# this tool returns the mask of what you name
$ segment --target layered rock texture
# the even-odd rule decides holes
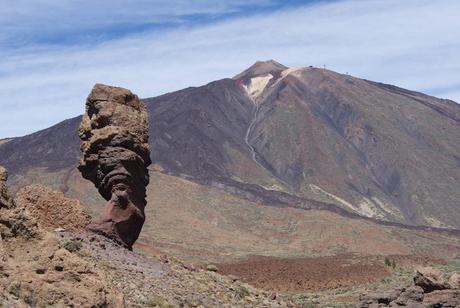
[[[104,209],[100,220],[89,225],[90,230],[101,233],[117,241],[130,249],[138,237],[145,220],[146,188],[149,182],[149,177],[147,166],[151,164],[148,140],[148,128],[147,113],[144,105],[135,94],[126,89],[96,84],[89,95],[86,102],[86,112],[82,119],[79,131],[79,135],[82,141],[81,148],[83,155],[79,167],[83,177],[93,182],[101,194],[108,202]]]

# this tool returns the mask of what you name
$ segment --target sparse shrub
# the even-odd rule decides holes
[[[395,260],[392,260],[391,265],[391,266],[394,270],[396,268],[396,264]]]
[[[78,251],[82,248],[82,243],[78,241],[70,240],[68,240],[64,242],[63,247],[64,248],[70,252],[73,252],[71,253]]]
[[[237,287],[235,291],[237,295],[240,299],[242,299],[250,295],[250,293],[248,289],[247,288],[243,286],[238,286],[240,287]]]
[[[385,257],[384,262],[384,264],[389,267],[390,267],[392,263],[391,264],[391,260],[387,257]]]
[[[18,298],[20,297],[21,286],[19,282],[13,282],[9,287],[9,293],[13,295]]]
[[[147,307],[167,308],[171,308],[174,307],[173,305],[169,304],[167,300],[157,295],[153,295],[152,297],[148,299],[145,303]]]

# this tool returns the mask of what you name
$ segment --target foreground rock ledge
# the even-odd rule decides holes
[[[148,122],[147,113],[144,105],[137,96],[126,89],[99,84],[96,84],[86,100],[86,112],[82,120],[79,131],[79,136],[82,141],[81,148],[83,155],[79,167],[83,177],[93,182],[101,194],[108,202],[103,210],[101,219],[88,225],[89,230],[102,234],[116,241],[130,249],[140,234],[145,218],[144,209],[146,205],[146,187],[150,181],[147,167],[151,164],[148,142]]]

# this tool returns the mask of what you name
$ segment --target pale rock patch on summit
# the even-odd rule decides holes
[[[264,90],[273,77],[273,75],[271,74],[266,74],[266,75],[254,77],[250,79],[249,83],[247,85],[243,85],[243,87],[247,93],[249,97],[253,100],[257,99]]]
[[[283,78],[289,75],[293,75],[297,77],[301,74],[301,72],[305,70],[305,68],[292,67],[294,68],[289,68],[281,72],[281,77]]]

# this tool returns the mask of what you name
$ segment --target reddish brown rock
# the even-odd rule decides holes
[[[435,290],[441,290],[450,288],[448,284],[443,278],[442,272],[434,268],[430,267],[422,267],[417,269],[414,278],[414,284],[422,288],[425,293],[431,292]]]
[[[19,190],[15,198],[15,204],[18,208],[27,210],[29,216],[33,218],[43,230],[53,231],[57,228],[62,228],[69,231],[77,231],[82,230],[90,223],[90,217],[78,200],[66,198],[62,192],[54,191],[42,185],[30,185]]]
[[[148,125],[146,109],[144,105],[137,96],[126,89],[96,84],[86,101],[86,113],[83,117],[79,132],[82,141],[81,148],[83,155],[79,168],[84,178],[88,179],[93,182],[101,194],[108,202],[104,209],[100,220],[93,223],[88,227],[92,231],[106,235],[130,249],[138,237],[145,220],[144,209],[146,205],[146,187],[149,182],[148,166],[151,162],[148,141]]]

